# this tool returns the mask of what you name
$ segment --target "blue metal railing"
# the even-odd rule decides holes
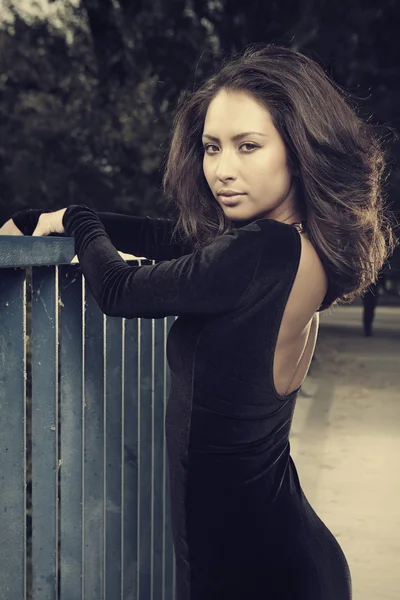
[[[175,318],[127,320],[103,315],[91,294],[77,264],[70,264],[74,253],[74,239],[58,237],[0,237],[0,600],[172,600],[175,596],[175,568],[169,516],[168,479],[164,423],[169,381],[165,352],[166,337]],[[135,264],[152,264],[147,259],[128,262]]]

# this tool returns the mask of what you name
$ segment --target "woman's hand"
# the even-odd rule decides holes
[[[22,236],[24,235],[18,228],[15,224],[12,218],[11,217],[0,229],[0,235],[13,236]]]
[[[63,216],[67,208],[62,209],[54,212],[48,213],[42,213],[39,218],[37,225],[31,236],[46,236],[52,233],[64,233],[64,228],[62,222]]]

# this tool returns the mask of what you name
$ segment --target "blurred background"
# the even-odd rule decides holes
[[[397,217],[400,213],[400,145],[398,133],[400,122],[400,1],[396,0],[342,0],[169,0],[0,0],[0,224],[21,208],[34,207],[56,209],[83,202],[97,210],[154,216],[167,216],[160,186],[174,110],[179,100],[218,65],[225,54],[243,49],[250,42],[276,42],[310,53],[355,100],[360,115],[376,124],[384,137],[390,171],[386,190],[389,204]],[[356,600],[390,600],[400,597],[400,478],[398,464],[400,450],[400,258],[398,249],[385,268],[383,282],[366,298],[322,314],[316,356],[298,401],[291,439],[292,451],[305,492],[315,509],[340,541],[351,566]]]
[[[28,207],[55,209],[82,202],[99,211],[111,211],[153,216],[168,216],[161,192],[161,181],[174,111],[179,100],[213,70],[227,53],[243,49],[250,42],[271,42],[285,44],[310,53],[353,98],[361,115],[376,124],[385,141],[390,174],[387,183],[387,196],[394,212],[400,213],[400,144],[397,130],[400,116],[400,8],[398,0],[356,0],[352,2],[315,0],[113,0],[0,0],[0,108],[1,128],[0,151],[0,223],[18,209]],[[381,294],[393,288],[400,296],[400,249],[391,262],[392,271]]]

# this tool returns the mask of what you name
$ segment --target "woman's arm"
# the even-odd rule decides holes
[[[263,252],[272,262],[277,258],[272,250],[277,241],[276,228],[265,220],[220,236],[202,249],[176,259],[163,261],[151,266],[131,266],[124,261],[113,246],[96,212],[84,205],[69,206],[63,216],[62,222],[66,235],[75,238],[75,249],[83,275],[100,308],[106,315],[127,318],[163,318],[167,316],[222,313],[233,310],[254,300],[253,296],[264,294],[267,285],[273,285],[264,276],[260,283],[255,278]],[[263,232],[264,226],[272,231]]]
[[[152,260],[169,260],[182,256],[191,252],[192,250],[188,243],[175,241],[171,241],[173,228],[176,223],[171,219],[131,216],[107,212],[97,213],[99,219],[104,226],[106,232],[112,243],[119,251],[136,256],[143,256]]]
[[[107,212],[96,213],[115,249],[124,253],[147,258],[151,260],[170,260],[190,253],[192,249],[188,243],[171,241],[172,231],[175,224],[173,220],[167,219],[133,216]],[[39,217],[42,213],[51,212],[41,209],[27,209],[16,212],[12,217],[13,222],[24,235],[32,235],[37,225]]]

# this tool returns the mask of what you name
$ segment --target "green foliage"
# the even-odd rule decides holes
[[[398,61],[400,41],[396,28],[400,11],[395,0],[383,0],[378,5],[371,0],[348,3],[324,3],[313,0],[254,0],[250,3],[238,0],[155,0],[148,2],[125,0],[82,0],[78,6],[63,1],[62,28],[43,15],[28,20],[13,2],[13,19],[0,26],[0,116],[2,127],[0,142],[0,216],[3,220],[19,208],[31,206],[55,209],[74,203],[85,203],[97,209],[154,215],[163,213],[160,185],[174,109],[180,97],[208,74],[224,54],[240,50],[249,43],[271,41],[290,44],[323,61],[334,78],[358,99],[363,114],[393,128],[398,124],[400,100],[400,67]],[[399,172],[395,167],[390,180],[391,199],[398,201]],[[393,157],[399,152],[397,144],[391,144]]]

